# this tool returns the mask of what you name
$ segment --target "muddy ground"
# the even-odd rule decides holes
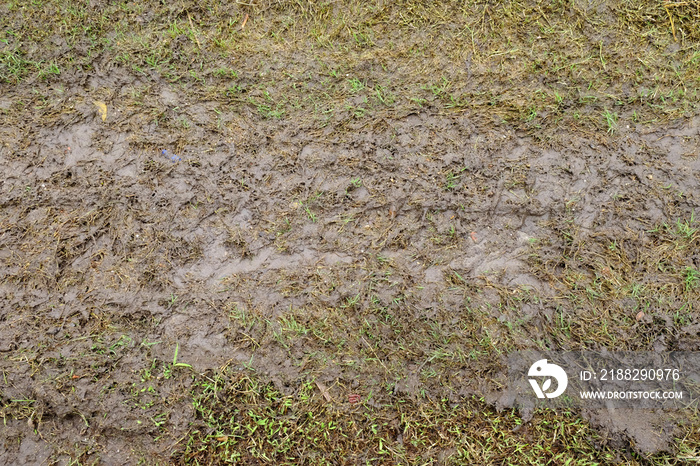
[[[700,201],[697,8],[691,3],[619,2],[493,5],[487,3],[383,4],[272,2],[266,4],[82,2],[1,5],[0,179],[0,387],[3,464],[323,463],[416,464],[560,464],[571,458],[578,464],[676,464],[698,454],[700,422],[692,409],[675,413],[517,410],[505,394],[506,355],[517,349],[699,351],[699,240],[695,215]]]

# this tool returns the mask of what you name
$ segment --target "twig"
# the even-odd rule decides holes
[[[674,41],[677,41],[673,19],[672,15],[668,7],[668,4],[665,3],[664,6],[665,10],[666,10],[669,17],[673,35],[674,39]]]
[[[189,22],[192,32],[192,34],[200,50],[202,48],[200,43],[197,37],[194,26],[193,27],[193,22],[191,18],[191,16],[188,11],[187,14]],[[184,9],[184,5],[183,3],[183,7]]]
[[[366,341],[364,337],[361,337],[362,340],[372,352],[379,363],[380,363],[387,373],[389,373],[389,371],[388,369],[378,356],[377,354],[370,344]]]

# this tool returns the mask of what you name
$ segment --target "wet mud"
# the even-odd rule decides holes
[[[399,395],[415,401],[444,399],[454,403],[475,395],[497,409],[512,409],[504,392],[506,349],[547,348],[700,351],[697,306],[678,318],[682,302],[698,303],[695,287],[668,279],[668,270],[699,269],[698,237],[691,232],[685,248],[668,246],[700,206],[700,117],[690,116],[654,124],[621,124],[614,134],[548,127],[547,138],[521,124],[501,121],[479,108],[448,109],[428,103],[407,111],[377,111],[367,120],[349,107],[323,121],[263,115],[254,103],[265,96],[248,74],[238,84],[250,87],[248,104],[227,107],[205,92],[186,92],[152,72],[136,73],[98,57],[93,71],[61,76],[62,83],[0,84],[1,115],[17,114],[34,87],[56,98],[26,111],[28,116],[0,122],[0,358],[3,427],[0,461],[6,464],[66,464],[75,459],[103,464],[134,464],[140,461],[171,462],[198,419],[191,396],[198,381],[223,368],[257,375],[288,396],[311,380],[330,388],[317,394],[335,402],[357,392],[368,396],[367,406],[379,406]],[[673,450],[679,427],[694,422],[682,414],[660,418],[652,413],[581,412],[581,416],[621,448],[644,455]],[[668,302],[620,292],[634,282],[647,289],[665,288]],[[616,298],[600,302],[580,298],[597,285]],[[598,316],[620,324],[597,337]],[[380,67],[353,55],[371,77]],[[270,61],[265,72],[274,73],[281,64]]]

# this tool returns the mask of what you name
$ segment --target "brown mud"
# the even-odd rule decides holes
[[[447,400],[455,405],[483,396],[482,409],[510,409],[503,397],[504,351],[543,347],[556,349],[699,350],[696,288],[669,272],[700,268],[697,234],[677,248],[683,224],[700,208],[700,117],[695,113],[650,124],[621,119],[613,132],[554,127],[540,114],[542,130],[520,120],[499,122],[482,108],[448,108],[436,100],[409,108],[358,112],[364,101],[353,96],[328,119],[266,115],[256,102],[284,88],[255,89],[256,73],[241,73],[237,84],[251,89],[252,98],[223,105],[221,95],[168,81],[153,71],[138,73],[104,57],[89,71],[66,71],[52,81],[3,82],[0,160],[0,361],[4,426],[0,460],[5,464],[93,464],[187,461],[184,439],[203,418],[191,401],[201,381],[223,370],[254,374],[284,396],[294,396],[310,380],[321,384],[313,396],[344,407],[350,393],[361,393],[368,408],[380,408],[400,396],[419,407],[426,400]],[[631,414],[579,413],[628,459],[677,450],[678,429],[698,421],[684,414],[662,419],[652,414]],[[367,87],[383,73],[377,57],[362,58],[354,52]],[[648,293],[667,293],[666,301],[625,292],[635,283]],[[262,66],[283,80],[280,70],[291,54]],[[160,152],[165,148],[182,159],[175,163]],[[203,21],[194,6],[188,23]],[[474,64],[473,73],[486,80],[489,75]],[[32,91],[49,97],[39,106]],[[107,102],[105,121],[96,102]],[[173,38],[194,47],[199,40]],[[314,73],[319,64],[309,62],[307,72]],[[587,300],[592,290],[603,298]]]

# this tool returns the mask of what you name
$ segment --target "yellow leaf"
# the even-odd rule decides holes
[[[106,120],[107,114],[107,107],[105,103],[101,101],[93,101],[94,105],[98,108],[98,111],[101,117],[103,122]]]

